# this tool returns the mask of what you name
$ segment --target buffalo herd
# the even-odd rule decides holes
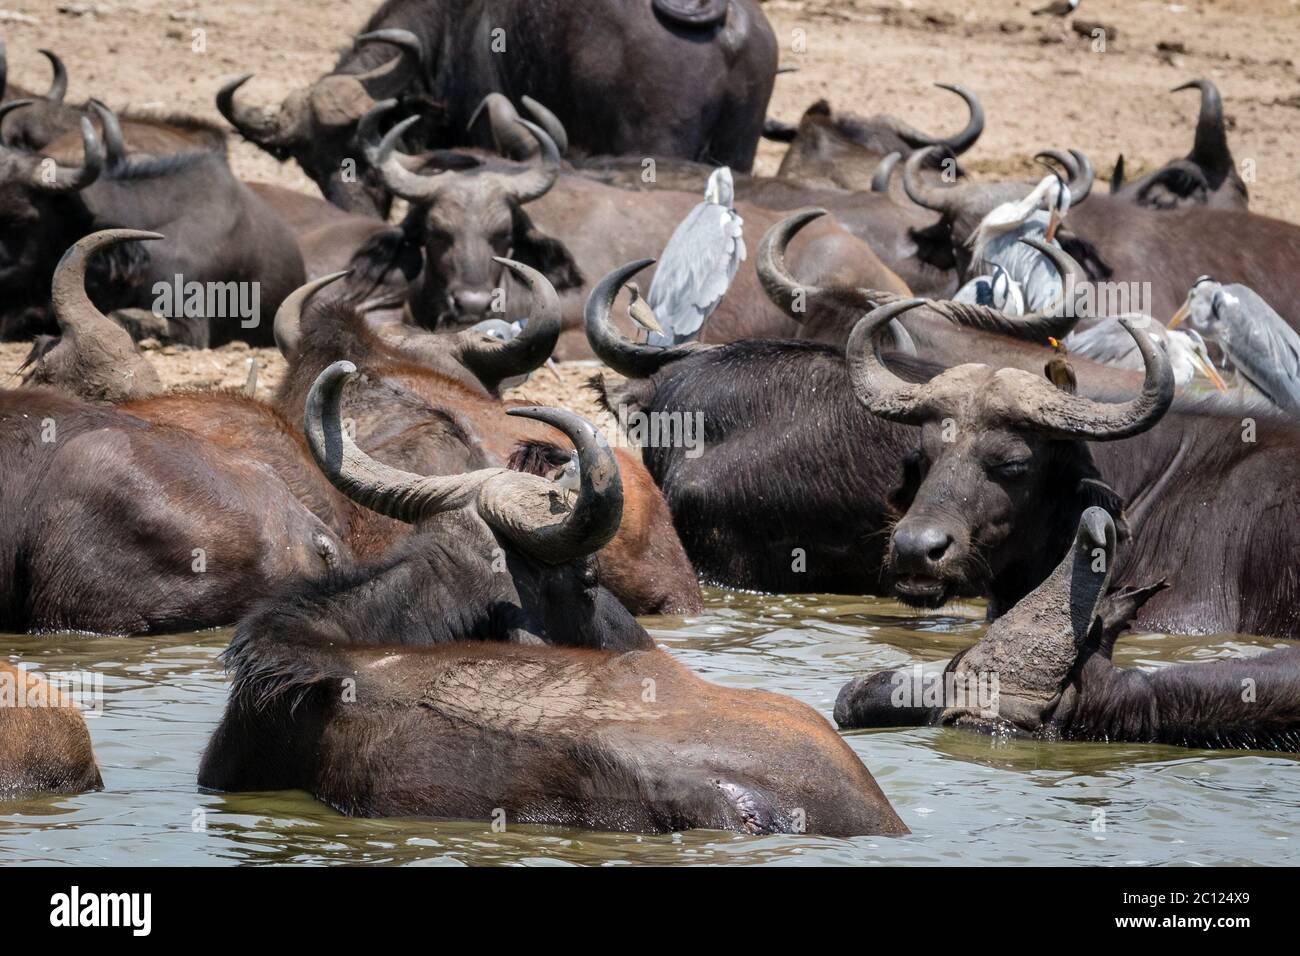
[[[841,689],[832,714],[841,729],[942,724],[1039,739],[1154,742],[1193,747],[1300,751],[1300,648],[1151,670],[1116,666],[1112,649],[1125,630],[1300,640],[1300,420],[1256,386],[1261,362],[1275,383],[1300,370],[1300,227],[1250,210],[1215,84],[1193,79],[1201,110],[1188,154],[1130,180],[1121,156],[1105,190],[1087,156],[1066,144],[1026,143],[1049,174],[1040,181],[976,177],[960,164],[989,121],[973,90],[941,83],[968,106],[966,127],[947,136],[815,102],[794,125],[767,115],[778,70],[778,42],[756,0],[531,1],[386,0],[328,72],[269,104],[250,75],[210,84],[232,131],[315,181],[320,197],[238,178],[227,157],[228,130],[199,119],[69,101],[69,68],[51,51],[52,81],[17,87],[0,59],[0,337],[32,342],[15,387],[0,390],[0,632],[150,635],[230,626],[228,705],[201,759],[198,786],[219,791],[305,790],[346,815],[489,819],[641,832],[702,828],[847,836],[909,832],[866,767],[824,715],[784,695],[709,684],[655,644],[638,615],[693,615],[703,607],[701,584],[763,592],[874,595],[926,612],[954,600],[983,600],[989,624],[980,640],[944,664],[939,693],[912,695],[908,668],[858,676]],[[14,657],[0,665],[0,795],[83,792],[104,786],[77,706]],[[248,389],[169,389],[137,340],[146,333],[181,348],[275,344],[285,371],[267,400]],[[1165,327],[1205,275],[1270,305],[1269,354],[1251,354],[1247,338]],[[696,335],[657,345],[641,333],[656,326],[633,281],[715,289]],[[585,365],[600,419],[515,401],[508,390],[558,359]],[[700,275],[712,258],[685,226],[723,165],[735,186],[721,210],[744,230],[726,276]],[[1085,329],[1130,358],[1110,364],[1070,350]],[[761,137],[789,144],[775,176],[752,172]]]

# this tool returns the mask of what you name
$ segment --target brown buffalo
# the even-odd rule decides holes
[[[0,801],[42,794],[72,794],[101,789],[102,784],[85,721],[75,705],[55,687],[34,672],[0,661]]]

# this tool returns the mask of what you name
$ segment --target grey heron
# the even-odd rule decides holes
[[[1019,285],[1001,265],[996,265],[991,275],[980,275],[963,285],[953,297],[953,301],[990,307],[1010,316],[1021,316],[1025,314],[1025,302],[1023,293]]]
[[[1170,321],[1169,326],[1172,330],[1186,319],[1189,328],[1217,343],[1225,359],[1232,364],[1242,378],[1275,405],[1293,414],[1300,414],[1300,335],[1261,297],[1247,286],[1236,283],[1224,285],[1207,276],[1201,276],[1193,285],[1184,304]]]
[[[734,211],[734,187],[729,167],[718,167],[709,177],[703,202],[694,207],[673,233],[661,256],[646,302],[664,329],[663,333],[649,333],[649,344],[668,346],[696,339],[703,324],[720,303],[746,254],[743,236],[743,219]]]
[[[1149,317],[1141,314],[1104,317],[1083,328],[1078,328],[1065,339],[1071,353],[1117,367],[1139,370],[1144,368],[1143,359],[1132,336],[1120,325],[1120,318],[1128,318],[1135,328],[1143,329],[1150,338],[1165,349],[1177,385],[1186,387],[1199,373],[1212,382],[1217,389],[1225,391],[1226,385],[1214,366],[1202,337],[1193,330],[1171,331]]]

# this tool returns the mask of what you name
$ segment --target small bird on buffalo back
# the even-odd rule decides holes
[[[1045,15],[1049,16],[1064,17],[1069,15],[1075,11],[1079,6],[1080,0],[1053,0],[1055,1],[1035,10],[1031,13],[1035,16]]]
[[[648,339],[651,344],[668,346],[697,338],[704,323],[720,303],[746,254],[743,238],[743,220],[734,210],[734,187],[730,168],[720,167],[710,175],[703,202],[694,207],[673,233],[660,258],[647,298],[647,302],[665,331],[651,334]]]
[[[1045,364],[1044,371],[1046,376],[1057,388],[1074,395],[1077,391],[1077,378],[1072,366],[1066,357],[1066,351],[1062,343],[1053,337],[1049,337],[1048,343],[1057,353]]]

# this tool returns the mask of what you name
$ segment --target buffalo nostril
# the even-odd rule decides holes
[[[464,314],[479,315],[486,313],[491,301],[490,292],[468,290],[458,292],[453,296],[458,310]]]
[[[952,536],[941,529],[932,527],[914,528],[900,525],[894,536],[894,549],[898,558],[918,563],[936,564],[943,559],[954,542]]]

